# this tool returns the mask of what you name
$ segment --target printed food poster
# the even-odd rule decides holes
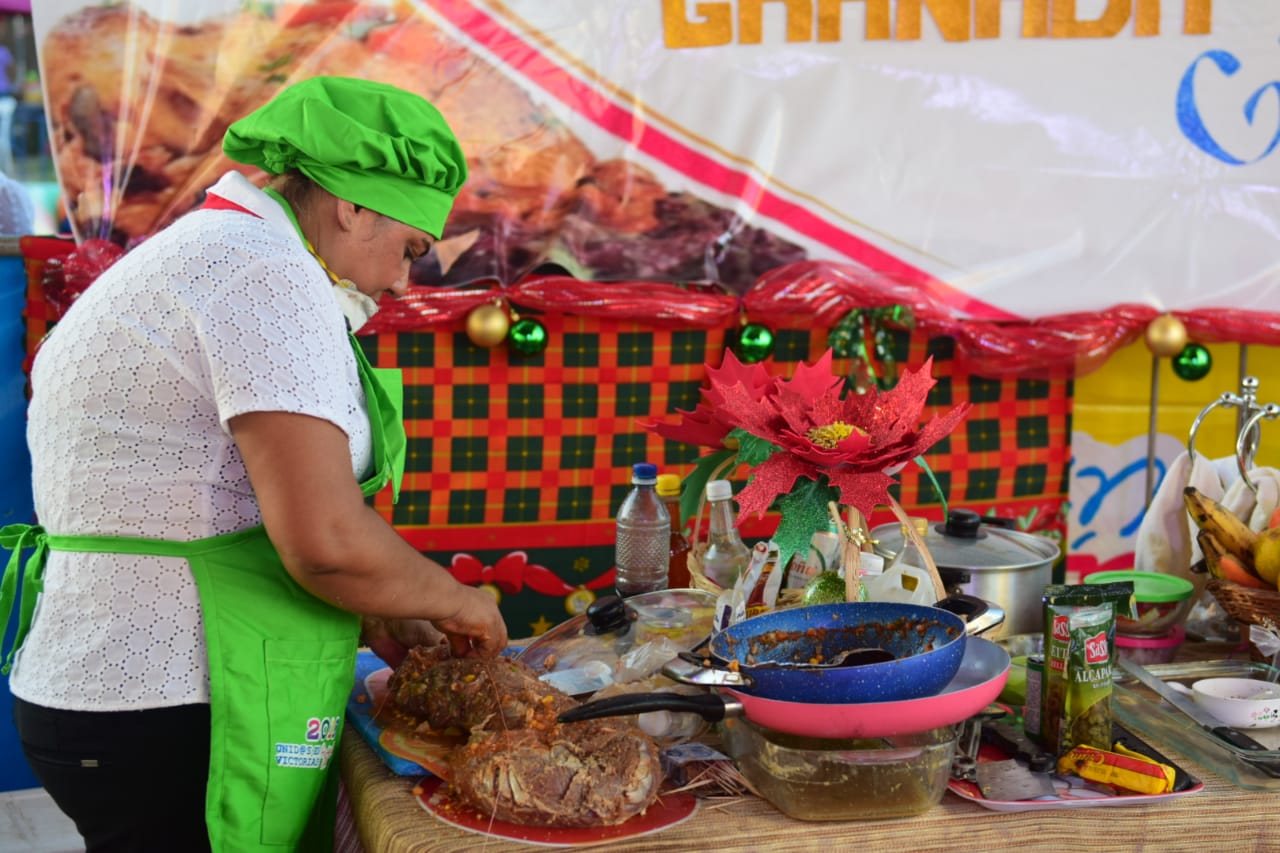
[[[1280,91],[1275,62],[1280,23],[1271,0],[865,0],[857,3],[666,0],[354,3],[45,0],[34,12],[59,176],[77,235],[139,240],[190,208],[206,185],[230,166],[218,147],[225,126],[291,81],[322,73],[379,79],[419,91],[443,110],[469,154],[472,173],[450,227],[452,257],[418,273],[433,282],[516,278],[543,263],[585,278],[716,282],[741,291],[768,269],[802,259],[846,260],[926,290],[963,316],[1014,319],[1104,309],[1122,301],[1181,311],[1247,301],[1257,311],[1280,307],[1280,272],[1274,265],[1280,172]]]

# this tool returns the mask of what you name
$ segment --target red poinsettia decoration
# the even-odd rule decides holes
[[[970,404],[962,404],[920,426],[929,390],[936,384],[931,374],[932,359],[915,372],[907,368],[896,385],[888,391],[849,392],[844,379],[831,372],[833,353],[829,349],[814,365],[801,365],[790,380],[769,376],[759,364],[747,369],[728,351],[721,369],[708,369],[709,387],[702,390],[704,402],[676,424],[645,425],[663,437],[717,449],[699,460],[689,484],[701,490],[713,466],[721,470],[741,464],[750,468],[749,482],[736,497],[743,517],[762,514],[774,507],[782,512],[775,538],[783,564],[793,554],[807,548],[812,534],[824,525],[829,501],[856,508],[868,518],[876,506],[890,504],[889,489],[898,470],[952,431],[967,414]]]
[[[663,437],[678,442],[717,449],[729,446],[726,442],[730,432],[740,425],[724,406],[726,390],[740,389],[752,399],[761,399],[773,389],[775,380],[761,364],[743,365],[729,349],[719,369],[706,366],[710,384],[701,390],[703,401],[693,410],[677,410],[683,419],[676,423],[641,423],[642,426]]]
[[[780,496],[791,492],[800,477],[818,482],[822,477],[838,493],[837,503],[855,507],[868,517],[875,507],[889,502],[888,488],[894,483],[892,474],[945,436],[965,417],[970,405],[963,404],[917,428],[930,389],[936,383],[931,374],[931,358],[917,371],[906,370],[894,388],[881,392],[874,389],[865,394],[846,393],[843,379],[831,374],[832,351],[828,350],[813,366],[801,365],[790,380],[777,379],[771,392],[755,400],[739,386],[722,391],[721,413],[753,437],[769,444],[758,459],[739,458],[752,466],[751,480],[737,498],[742,514],[764,514]],[[753,449],[744,448],[750,458]]]

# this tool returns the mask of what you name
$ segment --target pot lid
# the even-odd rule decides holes
[[[922,536],[935,563],[941,568],[969,570],[1011,570],[1034,567],[1057,560],[1060,552],[1058,545],[1045,537],[1024,533],[1004,527],[999,519],[983,517],[970,510],[957,509],[950,512],[946,522],[931,523]],[[904,536],[899,523],[879,525],[870,532],[877,552],[890,558],[898,554],[903,545]]]
[[[1128,570],[1097,571],[1084,578],[1085,584],[1102,584],[1116,582],[1131,581],[1134,585],[1134,597],[1136,601],[1148,603],[1163,603],[1178,602],[1190,597],[1194,591],[1194,583],[1184,578],[1159,572]]]
[[[691,650],[710,635],[714,619],[716,594],[698,589],[675,589],[643,593],[624,599],[616,595],[607,595],[594,600],[585,612],[553,627],[538,637],[515,657],[541,672],[553,672],[583,667],[601,661],[612,668],[623,655],[642,643],[665,637],[683,650]]]

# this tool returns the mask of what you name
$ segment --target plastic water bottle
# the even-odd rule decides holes
[[[632,489],[624,500],[616,516],[615,586],[620,596],[626,597],[667,588],[670,547],[671,521],[666,506],[656,492],[657,470],[655,465],[648,463],[637,463],[633,466]]]
[[[727,589],[732,588],[739,577],[746,568],[751,558],[751,549],[746,546],[736,527],[736,512],[732,498],[732,484],[727,480],[712,480],[706,485],[706,494],[709,505],[708,543],[701,559],[704,573],[708,579]]]

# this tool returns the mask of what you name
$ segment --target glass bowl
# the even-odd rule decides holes
[[[876,819],[907,816],[924,812],[938,803],[946,790],[958,736],[958,726],[948,726],[915,733],[872,739],[827,739],[792,735],[761,727],[743,718],[731,718],[721,724],[721,740],[743,776],[760,795],[788,817],[809,821]]]

